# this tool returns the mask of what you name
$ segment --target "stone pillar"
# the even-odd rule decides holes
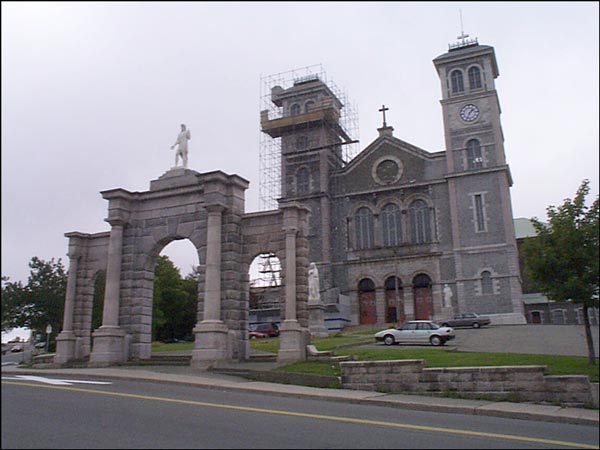
[[[125,222],[117,219],[106,219],[112,225],[108,249],[108,258],[102,326],[92,334],[93,338],[93,348],[90,357],[90,366],[105,366],[120,362],[124,362],[127,358],[125,346],[125,333],[119,326],[120,287],[123,233]]]
[[[54,363],[60,364],[64,364],[76,358],[76,343],[77,339],[73,329],[73,324],[74,310],[77,288],[77,280],[78,262],[80,255],[74,249],[70,249],[68,255],[70,260],[65,303],[64,310],[63,325],[61,333],[56,337],[57,347],[56,354],[54,358]]]
[[[286,267],[285,276],[285,319],[280,327],[278,359],[277,357],[277,362],[293,362],[306,359],[306,352],[304,334],[297,319],[296,308],[296,241],[297,227],[284,227],[286,239],[285,263]]]
[[[195,338],[195,347],[192,353],[191,366],[204,368],[212,366],[218,361],[229,359],[231,351],[228,347],[228,328],[221,319],[221,250],[222,216],[225,206],[221,204],[208,205],[206,264],[204,306],[204,320],[194,328]]]

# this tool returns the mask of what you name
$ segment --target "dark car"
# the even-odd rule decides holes
[[[253,331],[264,334],[270,337],[275,337],[279,336],[279,328],[277,324],[275,323],[271,323],[269,324],[259,324],[255,327]]]
[[[267,334],[255,331],[250,331],[249,334],[249,338],[251,339],[264,338],[268,337]]]
[[[19,345],[16,345],[12,347],[10,351],[14,353],[19,352],[25,351],[24,350],[23,346]]]
[[[455,318],[436,321],[441,325],[444,326],[455,327],[468,327],[479,328],[485,325],[489,325],[491,322],[490,318],[473,313],[464,313],[453,316]]]

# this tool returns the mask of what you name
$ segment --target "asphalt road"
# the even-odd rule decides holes
[[[371,405],[339,403],[307,398],[206,389],[192,386],[111,379],[109,384],[88,385],[89,379],[70,385],[54,385],[38,381],[17,380],[3,376],[2,389],[2,448],[412,448],[493,448],[599,448],[597,426],[541,422],[510,418],[420,411]]]

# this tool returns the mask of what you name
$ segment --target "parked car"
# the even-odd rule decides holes
[[[14,345],[11,349],[10,351],[14,353],[19,352],[25,351],[22,345]]]
[[[34,347],[40,349],[41,349],[45,348],[46,344],[45,342],[40,342],[36,343]]]
[[[449,327],[442,327],[432,321],[418,320],[407,322],[397,328],[391,328],[380,331],[374,335],[376,341],[383,341],[385,345],[393,345],[399,343],[415,343],[430,344],[434,346],[444,345],[446,342],[455,338],[454,330]]]
[[[279,328],[276,323],[272,323],[268,324],[259,324],[251,331],[254,331],[265,334],[270,337],[275,337],[279,336]]]
[[[267,337],[267,334],[256,331],[250,331],[249,333],[249,337],[250,339],[265,338]]]
[[[440,325],[444,326],[455,327],[468,327],[479,328],[482,326],[491,324],[491,319],[487,317],[479,315],[475,313],[464,313],[462,314],[455,315],[453,319],[449,319],[437,321]]]

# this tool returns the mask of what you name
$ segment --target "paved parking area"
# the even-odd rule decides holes
[[[446,345],[455,346],[462,351],[475,351],[544,354],[576,356],[587,356],[587,346],[584,325],[494,325],[478,329],[464,328],[455,328],[457,338]],[[600,353],[599,342],[599,326],[592,326],[592,334],[594,342],[594,348],[597,358]]]

